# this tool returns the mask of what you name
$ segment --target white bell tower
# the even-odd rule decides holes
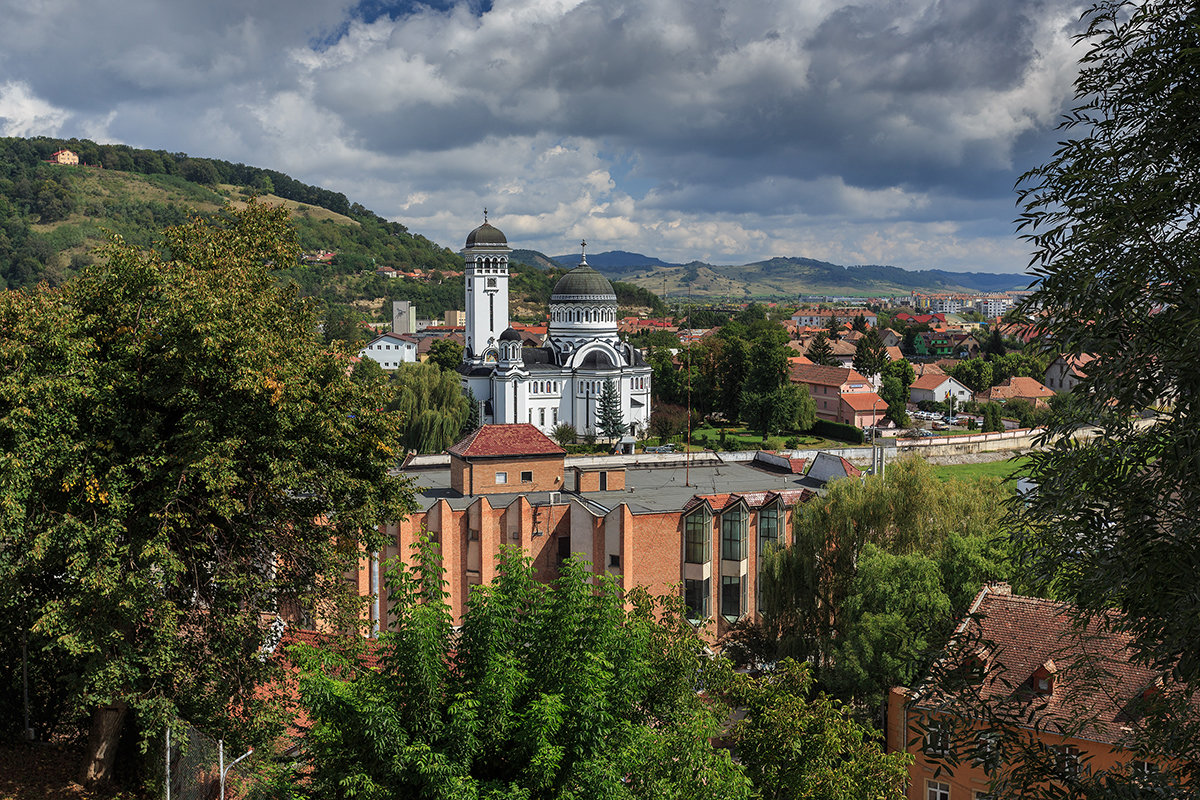
[[[508,285],[509,274],[508,258],[511,251],[502,232],[487,222],[487,212],[485,208],[483,224],[468,235],[463,253],[465,261],[464,269],[466,320],[464,362],[478,365],[496,363],[499,357],[498,344],[499,335],[509,327]]]

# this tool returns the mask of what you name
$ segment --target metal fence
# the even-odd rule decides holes
[[[246,759],[253,757],[253,750],[242,753],[227,753],[222,740],[209,736],[187,723],[173,730],[168,727],[165,739],[165,786],[164,797],[168,800],[231,800],[246,797],[256,780],[254,765]]]

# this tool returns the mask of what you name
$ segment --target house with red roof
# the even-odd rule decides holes
[[[953,396],[956,403],[962,403],[972,399],[972,391],[962,383],[938,370],[937,372],[928,372],[915,379],[909,388],[910,394],[910,402],[915,403],[926,402],[945,402],[948,396]]]
[[[367,344],[358,354],[360,358],[369,358],[377,362],[384,369],[397,369],[404,363],[415,363],[418,359],[418,339],[411,335],[387,332],[378,336]]]
[[[832,367],[792,362],[789,366],[789,380],[806,388],[814,400],[818,419],[860,426],[864,424],[875,424],[886,412],[886,404],[878,397],[869,379],[852,369],[843,367]],[[853,399],[847,400],[850,395],[857,395]],[[878,413],[871,412],[873,406]]]
[[[1013,399],[1024,399],[1037,406],[1045,406],[1049,398],[1053,397],[1055,393],[1035,379],[1024,376],[1014,376],[984,392],[979,393],[975,398],[980,402],[995,402],[1004,403]]]
[[[974,599],[944,655],[929,673],[950,678],[945,681],[928,680],[912,688],[894,687],[888,697],[886,735],[888,752],[906,751],[912,754],[907,795],[910,800],[977,800],[988,797],[990,779],[1004,770],[1010,749],[1001,746],[1001,736],[1016,738],[1053,756],[1052,765],[1064,781],[1086,769],[1093,773],[1114,769],[1154,772],[1159,766],[1140,761],[1128,747],[1145,701],[1165,688],[1163,673],[1135,660],[1131,636],[1113,631],[1107,618],[1094,619],[1080,631],[1069,604],[1013,594],[1007,583],[985,584]],[[981,721],[978,703],[989,706],[988,722]]]
[[[449,448],[451,488],[464,494],[476,495],[520,491],[553,491],[561,489],[566,451],[530,423],[483,425]]]

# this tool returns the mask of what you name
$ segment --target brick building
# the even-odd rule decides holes
[[[1007,720],[1008,733],[1050,750],[1057,770],[1066,778],[1086,768],[1094,772],[1113,769],[1155,771],[1158,766],[1137,761],[1125,747],[1138,718],[1140,703],[1164,687],[1162,674],[1132,660],[1131,637],[1110,631],[1102,619],[1093,621],[1082,635],[1074,628],[1071,605],[1013,594],[1007,583],[984,585],[955,632],[956,643],[936,671],[973,683],[964,693],[990,704],[996,717]],[[908,799],[913,800],[977,800],[988,798],[990,776],[1005,766],[996,728],[980,724],[978,714],[950,712],[954,705],[938,686],[922,685],[914,689],[893,688],[888,696],[887,751],[909,751],[916,759],[909,769]]]
[[[789,365],[789,380],[808,389],[814,400],[817,418],[831,422],[844,423],[858,426],[875,424],[886,414],[887,404],[875,393],[873,385],[867,378],[851,368],[830,367],[811,364],[794,364]]]
[[[394,556],[406,556],[423,530],[440,546],[454,619],[460,619],[472,587],[492,581],[501,544],[516,546],[531,560],[539,580],[553,581],[563,560],[576,553],[590,562],[595,573],[611,573],[625,590],[644,585],[654,594],[683,594],[697,622],[709,621],[712,634],[719,634],[740,618],[758,613],[758,571],[767,543],[787,540],[794,505],[813,496],[821,484],[798,473],[804,462],[769,456],[748,464],[710,461],[685,467],[682,454],[667,462],[660,456],[567,458],[565,452],[531,424],[485,425],[450,448],[450,468],[429,456],[405,468],[418,488],[418,510],[407,519],[386,526],[390,541],[385,551],[365,557],[356,579],[361,595],[375,595],[381,580],[379,562]],[[372,620],[380,620],[387,612],[376,600],[369,612]]]

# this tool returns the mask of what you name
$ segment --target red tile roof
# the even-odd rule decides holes
[[[856,411],[869,411],[876,409],[882,412],[886,412],[887,404],[874,392],[865,392],[863,393],[846,393],[841,395],[841,401]]]
[[[1004,400],[1018,398],[1029,399],[1035,401],[1047,399],[1053,397],[1055,393],[1033,378],[1022,376],[1017,376],[1011,378],[983,393],[988,400]]]
[[[1004,705],[1044,731],[1076,722],[1085,726],[1082,736],[1112,745],[1127,740],[1141,695],[1161,677],[1159,672],[1133,662],[1132,637],[1109,629],[1116,616],[1093,619],[1082,632],[1075,627],[1072,605],[1012,594],[1007,584],[990,584],[981,590],[955,635],[961,644],[950,665],[972,656],[984,661],[985,674],[979,689],[983,701]],[[1051,692],[1038,692],[1030,679],[1038,672],[1055,676]],[[935,699],[932,691],[917,690],[927,701]]]
[[[813,364],[791,364],[789,368],[789,378],[791,382],[798,383],[840,386],[849,382],[867,382],[866,378],[854,370],[848,368],[821,366]]]
[[[539,455],[565,455],[566,451],[550,439],[533,425],[525,423],[511,424],[483,425],[449,448],[448,452],[461,458]]]
[[[931,391],[936,389],[951,378],[939,370],[937,373],[933,373],[925,374],[918,378],[911,384],[910,388],[916,388],[922,390]]]

